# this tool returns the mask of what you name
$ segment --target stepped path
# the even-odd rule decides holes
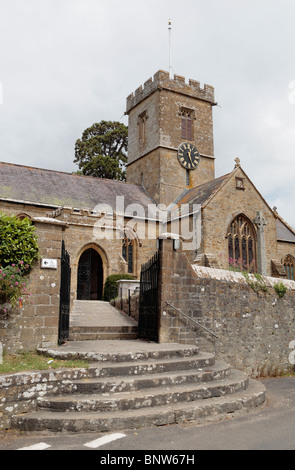
[[[76,300],[70,317],[70,340],[86,340],[109,339],[137,339],[137,323],[130,317],[120,312],[108,302],[98,301],[86,301]]]
[[[39,349],[39,353],[58,358],[78,358],[90,360],[90,367],[84,370],[79,379],[68,380],[55,388],[55,392],[43,393],[37,398],[35,410],[14,416],[12,420],[12,427],[26,431],[79,432],[97,432],[123,430],[170,424],[203,423],[209,420],[215,420],[252,410],[265,403],[265,387],[258,382],[249,379],[247,375],[240,371],[234,370],[225,362],[217,360],[213,354],[200,351],[196,345],[184,345],[171,343],[161,344],[133,339],[91,339],[70,341],[58,347]],[[106,326],[97,323],[98,317],[113,327],[130,326],[131,319],[101,303],[99,307],[110,314],[110,320],[106,319],[103,313],[96,312],[96,318],[90,318],[85,312],[78,316],[78,308],[71,323],[73,328],[78,326],[91,329],[79,334],[90,334],[92,326],[97,336],[97,327]],[[95,304],[90,302],[92,308]]]

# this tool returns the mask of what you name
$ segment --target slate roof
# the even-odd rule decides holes
[[[108,205],[112,207],[114,211],[118,208],[116,204],[116,196],[124,197],[125,208],[134,204],[138,204],[145,209],[146,216],[148,206],[153,207],[153,201],[140,185],[94,177],[75,175],[68,173],[0,162],[0,199],[37,204],[44,204],[53,208],[67,206],[72,208],[93,210],[99,204]],[[205,205],[218,191],[232,174],[227,174],[191,189],[183,191],[174,202],[175,206],[171,213],[171,218],[178,217],[181,206],[187,205],[188,212],[192,212],[194,204]],[[295,243],[295,232],[276,212],[277,220],[277,240]],[[149,215],[153,216],[151,209]],[[161,214],[156,216],[161,218]]]
[[[97,204],[109,204],[115,211],[116,205],[116,196],[124,196],[125,207],[134,203],[139,204],[145,208],[152,202],[141,186],[119,181],[100,178],[76,175],[57,171],[35,168],[7,163],[0,162],[0,198],[10,200],[41,204],[45,204],[53,207],[60,206],[67,206],[80,209],[86,209],[93,210]]]
[[[172,217],[175,217],[181,208],[181,207],[186,205],[189,212],[193,210],[193,204],[204,206],[208,201],[220,188],[225,182],[229,178],[230,174],[225,175],[220,177],[188,190],[183,191],[178,198],[174,201],[175,207],[172,211]],[[184,215],[184,212],[181,213]]]
[[[277,240],[282,241],[295,243],[295,234],[294,230],[285,223],[281,218],[280,216],[277,220]]]
[[[176,205],[171,213],[171,218],[179,216],[181,207],[183,205],[187,205],[187,212],[190,213],[193,211],[193,205],[198,204],[203,207],[218,191],[226,181],[227,181],[231,174],[230,173],[225,175],[203,184],[189,190],[185,190],[174,202]],[[295,232],[281,217],[276,211],[275,215],[277,218],[277,240],[280,241],[295,243]],[[185,216],[186,211],[182,211],[181,214]]]

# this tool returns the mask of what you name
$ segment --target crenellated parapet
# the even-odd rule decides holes
[[[127,97],[126,114],[128,114],[133,107],[153,93],[158,90],[168,90],[205,101],[210,102],[212,106],[216,104],[214,94],[214,87],[206,84],[201,89],[200,82],[190,79],[187,84],[184,76],[175,75],[173,79],[169,78],[169,73],[162,70],[159,70],[153,77],[149,78],[146,82]]]

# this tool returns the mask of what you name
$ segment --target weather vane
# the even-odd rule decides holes
[[[170,17],[169,20],[168,24],[169,36],[169,76],[171,80],[173,78],[172,73],[172,68],[171,51],[171,35],[172,25]]]

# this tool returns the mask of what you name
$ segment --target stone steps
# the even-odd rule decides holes
[[[13,427],[25,431],[79,432],[111,432],[120,430],[135,429],[162,425],[175,424],[185,425],[190,422],[197,424],[204,423],[213,420],[220,420],[227,417],[250,411],[262,405],[265,400],[265,388],[260,384],[250,379],[248,388],[232,395],[228,395],[207,400],[198,400],[193,402],[154,407],[116,412],[60,412],[42,411],[15,416],[12,421]]]
[[[39,396],[36,403],[36,410],[25,414],[16,415],[12,419],[12,427],[26,431],[82,432],[93,432],[112,431],[142,427],[187,422],[202,422],[249,410],[262,404],[265,400],[265,389],[260,383],[250,380],[243,372],[231,369],[229,365],[220,361],[216,361],[214,355],[199,351],[196,346],[147,344],[134,342],[134,351],[124,348],[124,342],[113,343],[113,348],[118,352],[111,354],[107,351],[96,353],[96,362],[90,365],[87,378],[73,380],[66,389],[66,393]],[[65,349],[60,348],[55,354],[64,355]],[[73,356],[74,352],[69,344],[67,352]],[[54,351],[48,349],[47,354],[52,356]],[[89,341],[84,343],[89,347]],[[105,341],[101,347],[105,344],[111,344]]]
[[[81,394],[117,393],[122,391],[126,392],[136,391],[144,389],[162,386],[166,387],[193,383],[205,383],[228,377],[231,370],[229,366],[223,362],[215,365],[209,369],[203,370],[187,370],[183,368],[176,373],[171,373],[171,371],[159,373],[153,373],[153,365],[148,366],[150,370],[146,373],[144,368],[139,365],[140,372],[142,376],[135,375],[124,377],[120,377],[119,372],[116,378],[110,376],[107,382],[105,376],[100,378],[89,378],[76,381],[73,389],[76,393]],[[183,367],[191,365],[193,361],[186,361]]]
[[[41,397],[38,400],[38,409],[56,412],[69,412],[74,411],[78,412],[89,411],[108,411],[112,412],[169,405],[171,403],[188,402],[231,394],[247,388],[249,380],[245,374],[234,371],[229,378],[214,382],[197,384],[193,383],[179,383],[171,386],[159,385],[155,387],[138,390],[133,390],[133,388],[123,392],[125,383],[123,380],[112,391],[95,394],[73,394],[66,396],[53,397],[49,399]]]
[[[122,340],[137,339],[138,335],[138,326],[115,326],[111,327],[87,326],[77,326],[75,327],[70,327],[70,331],[69,338],[70,341],[101,340],[107,340],[120,339]]]
[[[158,360],[167,360],[183,358],[193,358],[195,365],[200,364],[200,368],[209,364],[213,365],[215,361],[214,355],[206,352],[199,352],[198,346],[192,345],[182,345],[173,343],[159,344],[142,341],[99,341],[71,341],[61,347],[53,348],[38,348],[37,351],[42,354],[55,358],[64,359],[79,359],[91,361],[98,364],[103,368],[102,364],[107,362],[109,367],[116,366],[126,362],[130,362],[136,366],[141,361],[155,361],[156,365]]]

